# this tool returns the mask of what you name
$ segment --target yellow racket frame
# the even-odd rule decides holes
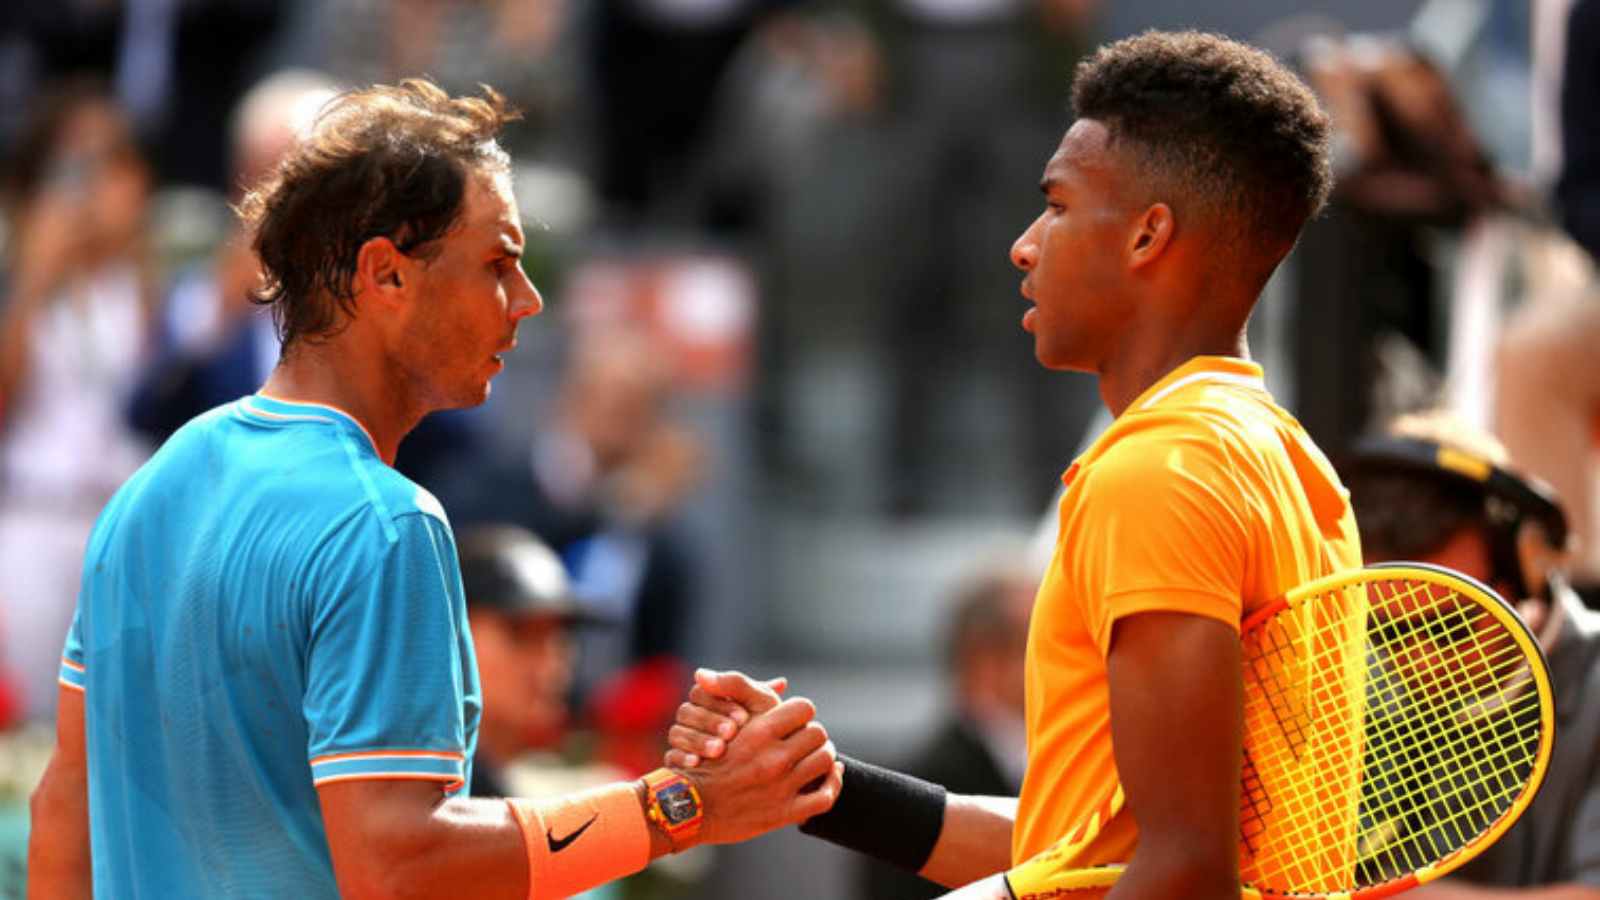
[[[1510,636],[1528,665],[1532,689],[1537,691],[1540,715],[1540,738],[1529,773],[1514,801],[1489,827],[1427,866],[1390,880],[1349,891],[1323,892],[1284,892],[1245,885],[1241,893],[1246,900],[1270,900],[1287,897],[1335,900],[1377,900],[1435,881],[1470,861],[1499,839],[1530,806],[1545,778],[1554,738],[1554,704],[1548,669],[1541,647],[1520,617],[1496,592],[1465,574],[1431,564],[1407,562],[1379,564],[1326,577],[1301,586],[1247,618],[1241,627],[1242,640],[1282,611],[1317,597],[1370,584],[1376,581],[1410,581],[1441,588],[1468,599],[1492,616]],[[1125,870],[1124,864],[1063,870],[1061,863],[1089,844],[1104,823],[1122,809],[1123,793],[1120,785],[1114,785],[1112,794],[1091,820],[1058,844],[1011,870],[1006,878],[1017,900],[1063,897],[1074,891],[1110,888]]]

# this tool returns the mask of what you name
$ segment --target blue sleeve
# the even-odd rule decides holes
[[[311,574],[311,617],[303,711],[308,726],[308,755],[315,785],[350,779],[391,778],[437,780],[453,791],[464,781],[469,751],[466,705],[477,703],[477,682],[454,546],[446,524],[430,516],[414,512],[325,548],[326,567]]]
[[[62,686],[82,692],[86,686],[86,660],[82,638],[81,607],[76,609],[68,632],[62,657],[58,681]]]

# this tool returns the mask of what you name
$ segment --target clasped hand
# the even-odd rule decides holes
[[[739,673],[722,673],[750,686],[750,691],[734,694],[749,699],[748,707],[725,700],[714,708],[730,713],[717,721],[694,719],[712,726],[704,741],[691,739],[696,732],[682,723],[687,712],[717,700],[703,685],[702,677],[714,674],[702,670],[696,673],[696,684],[670,732],[666,765],[683,772],[697,786],[706,814],[698,841],[702,843],[734,843],[822,814],[831,808],[840,791],[843,768],[824,727],[815,720],[815,706],[806,698],[780,699],[783,682],[758,683]]]

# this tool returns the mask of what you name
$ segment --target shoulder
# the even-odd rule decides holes
[[[1128,547],[1131,534],[1144,535],[1144,544],[1160,536],[1189,543],[1185,535],[1245,533],[1257,502],[1253,469],[1257,468],[1233,421],[1185,412],[1176,415],[1158,410],[1121,425],[1127,430],[1084,465],[1076,477],[1082,484],[1069,491],[1076,518],[1086,527],[1093,525],[1089,534]]]
[[[1230,470],[1259,468],[1267,457],[1282,451],[1286,428],[1298,431],[1300,426],[1266,392],[1223,384],[1193,387],[1156,408],[1128,413],[1116,424],[1121,433],[1105,454],[1113,461],[1112,470],[1141,469],[1158,471],[1188,462],[1207,461],[1216,466]]]
[[[361,466],[354,484],[345,483],[337,497],[331,497],[327,527],[314,546],[314,567],[326,574],[341,572],[352,575],[380,567],[384,560],[403,556],[421,546],[442,557],[454,554],[454,540],[444,508],[430,492],[377,460],[371,466]]]
[[[430,491],[376,458],[363,458],[358,464],[361,484],[367,489],[367,503],[375,514],[391,522],[398,522],[418,515],[448,529],[450,523],[443,505]]]
[[[114,529],[121,519],[140,516],[143,509],[153,503],[159,505],[168,495],[191,487],[198,482],[209,483],[211,479],[207,464],[208,450],[214,443],[212,436],[228,426],[229,405],[224,405],[197,416],[178,429],[117,489],[98,517],[91,541],[92,549],[96,538]]]
[[[1199,473],[1212,477],[1231,470],[1236,464],[1242,442],[1237,424],[1224,417],[1212,416],[1187,410],[1161,410],[1139,414],[1119,424],[1119,433],[1086,467],[1085,476],[1096,490],[1136,491],[1141,493],[1183,483],[1188,475]]]

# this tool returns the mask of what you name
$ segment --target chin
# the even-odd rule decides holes
[[[1093,365],[1073,357],[1065,353],[1051,351],[1041,346],[1036,346],[1035,353],[1036,360],[1045,368],[1053,371],[1072,372],[1081,372],[1094,374],[1098,371]]]
[[[1060,348],[1048,346],[1043,342],[1036,340],[1034,350],[1036,361],[1045,368],[1058,371],[1067,371],[1076,368],[1071,362],[1068,354],[1062,352]]]
[[[464,388],[453,397],[449,408],[458,409],[475,407],[484,404],[491,394],[492,388],[489,380],[484,380],[483,383]]]

